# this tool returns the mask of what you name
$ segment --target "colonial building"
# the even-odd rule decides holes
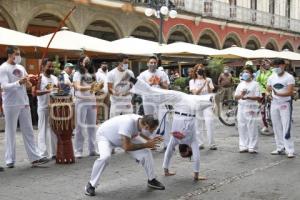
[[[278,50],[289,49],[292,51],[300,51],[300,1],[296,0],[177,0],[170,0],[175,4],[178,14],[174,20],[170,18],[165,20],[163,28],[163,42],[168,43],[176,41],[183,41],[215,48],[220,49],[235,45],[251,49],[257,49],[263,46],[269,49]],[[147,17],[144,12],[150,0],[53,0],[49,1],[41,0],[0,0],[0,26],[39,36],[53,32],[59,23],[73,6],[77,3],[77,9],[66,22],[66,26],[71,30],[111,41],[122,37],[131,36],[158,41],[159,29],[159,20],[155,17]]]

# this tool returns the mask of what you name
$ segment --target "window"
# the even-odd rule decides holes
[[[256,20],[256,16],[257,4],[257,0],[251,0],[251,6],[252,12],[251,10],[252,16],[252,21],[255,22]]]
[[[251,0],[251,9],[257,10],[257,0]]]
[[[287,0],[286,9],[286,17],[290,18],[291,14],[290,16],[291,12],[291,0]]]
[[[275,0],[269,0],[269,13],[274,14],[275,14]]]
[[[229,0],[230,8],[230,18],[235,18],[236,16],[236,9],[237,1],[235,0]]]

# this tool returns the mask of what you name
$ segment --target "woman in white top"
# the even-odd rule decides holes
[[[207,131],[208,145],[210,150],[217,150],[217,147],[214,140],[214,134],[215,130],[213,123],[214,118],[212,106],[209,106],[200,113],[197,113],[196,128],[197,134],[198,136],[199,146],[201,149],[204,148],[204,140],[202,131],[203,129],[203,124],[202,120],[204,119]],[[212,92],[214,88],[211,78],[207,77],[206,76],[205,70],[202,64],[198,64],[194,67],[193,72],[193,76],[189,83],[190,92],[194,95],[203,95],[207,94],[212,93]]]
[[[246,152],[253,153],[257,153],[258,133],[258,123],[259,105],[258,101],[261,99],[261,95],[259,85],[256,81],[254,81],[253,71],[252,67],[245,67],[245,68],[242,74],[242,80],[239,84],[235,92],[235,99],[238,100],[238,112],[237,117],[239,137],[239,149],[241,154]]]
[[[96,125],[96,101],[95,94],[91,93],[92,86],[95,81],[95,75],[93,66],[91,66],[89,56],[82,56],[78,62],[79,71],[76,71],[73,77],[73,81],[75,92],[76,101],[75,102],[76,121],[75,140],[75,157],[80,158],[82,157],[84,140],[83,132],[86,127],[88,136],[88,145],[89,155],[93,156],[97,155],[95,147],[96,137],[95,139]]]

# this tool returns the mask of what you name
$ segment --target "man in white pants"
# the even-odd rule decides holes
[[[128,56],[124,55],[123,54],[120,58],[118,66],[109,72],[108,73],[107,78],[108,90],[111,95],[110,98],[111,102],[110,113],[110,118],[123,114],[128,114],[133,113],[133,107],[131,102],[132,98],[132,96],[130,92],[130,84],[127,79],[123,79],[123,78],[126,73],[128,73],[133,77],[134,75],[132,71],[128,69],[128,65],[129,61]]]
[[[196,133],[195,129],[196,117],[195,119],[196,113],[202,112],[208,107],[212,105],[213,94],[201,95],[202,96],[194,95],[190,95],[177,91],[169,90],[165,90],[158,88],[154,88],[149,85],[141,79],[136,79],[132,78],[130,79],[134,84],[132,92],[140,95],[147,94],[160,95],[160,98],[153,99],[153,103],[159,104],[166,103],[173,105],[175,110],[174,115],[172,126],[171,134],[171,138],[166,150],[165,155],[163,167],[165,171],[166,176],[174,175],[175,174],[168,171],[171,157],[172,157],[173,151],[176,145],[180,144],[180,148],[182,149],[182,153],[183,157],[190,155],[188,153],[186,156],[186,151],[193,151],[194,171],[194,180],[202,180],[206,178],[202,177],[199,177],[200,163],[200,159],[199,144],[197,139],[196,141]]]
[[[164,185],[155,179],[154,167],[153,158],[151,152],[148,148],[155,148],[160,141],[161,143],[161,137],[157,137],[150,139],[145,142],[143,142],[142,138],[138,135],[143,132],[152,132],[156,129],[158,125],[158,120],[153,119],[153,116],[147,115],[143,117],[135,114],[129,114],[125,115],[117,116],[108,120],[101,124],[97,132],[97,140],[100,156],[100,158],[95,161],[92,171],[90,180],[87,185],[85,189],[85,194],[91,196],[95,196],[95,187],[97,186],[101,176],[104,170],[109,163],[113,147],[121,147],[143,166],[146,172],[148,179],[148,187],[155,189],[163,190],[165,189]]]
[[[47,59],[47,58],[42,61],[43,72],[41,76],[39,87],[37,91],[38,109],[38,128],[39,132],[38,137],[38,146],[40,155],[44,157],[55,158],[56,154],[57,142],[57,138],[50,126],[49,119],[49,108],[48,108],[50,100],[50,94],[55,87],[57,88],[58,81],[56,76],[52,75],[54,71],[53,64],[52,65],[53,60]]]
[[[143,100],[143,104],[144,114],[147,115],[152,115],[158,119],[159,119],[160,123],[162,123],[162,121],[163,117],[167,118],[163,124],[161,128],[165,129],[164,140],[165,147],[166,147],[169,141],[170,124],[173,123],[168,120],[166,120],[171,118],[168,113],[165,117],[167,111],[166,106],[167,105],[160,105],[153,103],[153,99],[157,98],[161,95],[153,95],[149,94],[148,96],[147,94],[142,96]],[[138,78],[148,83],[151,87],[164,89],[168,89],[169,87],[169,79],[166,73],[163,71],[157,69],[157,65],[158,61],[156,57],[153,56],[148,58],[147,67],[148,65],[148,70],[146,70],[140,74]]]
[[[16,145],[15,138],[18,120],[19,120],[21,132],[22,131],[25,148],[29,159],[33,166],[36,165],[45,163],[49,161],[47,158],[43,158],[38,154],[38,150],[34,139],[29,102],[26,90],[26,86],[30,86],[27,73],[24,67],[20,65],[21,61],[20,51],[18,47],[12,46],[7,47],[7,53],[8,57],[7,61],[0,66],[0,80],[1,88],[3,92],[3,106],[5,118],[5,145],[6,143],[5,151],[5,161],[8,168],[13,168],[16,160]]]
[[[291,133],[292,107],[292,98],[294,89],[295,81],[294,77],[285,70],[286,65],[284,59],[276,59],[273,61],[274,73],[268,78],[267,85],[267,91],[268,93],[272,92],[271,113],[271,117],[276,144],[276,149],[270,154],[275,155],[285,154],[286,152],[288,158],[294,158],[294,145],[293,136]]]

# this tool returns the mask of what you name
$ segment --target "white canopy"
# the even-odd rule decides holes
[[[148,56],[152,55],[159,49],[160,45],[156,42],[151,41],[137,38],[131,37],[127,37],[125,38],[119,39],[111,42],[112,47],[115,49],[116,49],[116,53],[119,53],[131,55],[135,55]]]
[[[10,45],[23,46],[27,47],[29,46],[33,47],[38,46],[38,37],[27,34],[13,30],[0,27],[0,45]]]
[[[254,51],[253,56],[253,58],[280,58],[280,56],[279,52],[267,49],[266,49],[263,47],[262,47],[259,49]]]
[[[103,53],[114,53],[115,51],[112,47],[110,42],[108,41],[89,36],[82,34],[66,30],[62,30],[57,32],[49,48],[53,49],[74,50],[78,50],[78,51],[82,50]],[[52,33],[47,35],[39,37],[39,45],[42,47],[46,47],[52,36],[54,34]]]
[[[254,51],[252,50],[247,49],[239,47],[238,47],[234,45],[234,46],[224,49],[221,50],[212,56],[216,57],[231,58],[245,58],[250,59],[248,58],[253,58]]]
[[[284,50],[280,52],[279,51],[280,58],[283,58],[289,60],[300,60],[300,54],[298,53],[292,52],[287,49]]]
[[[212,48],[211,48],[193,44],[189,43],[181,42],[176,42],[164,46],[160,46],[158,53],[170,55],[178,55],[182,54],[187,55],[204,55],[208,56],[216,54],[220,51]]]

